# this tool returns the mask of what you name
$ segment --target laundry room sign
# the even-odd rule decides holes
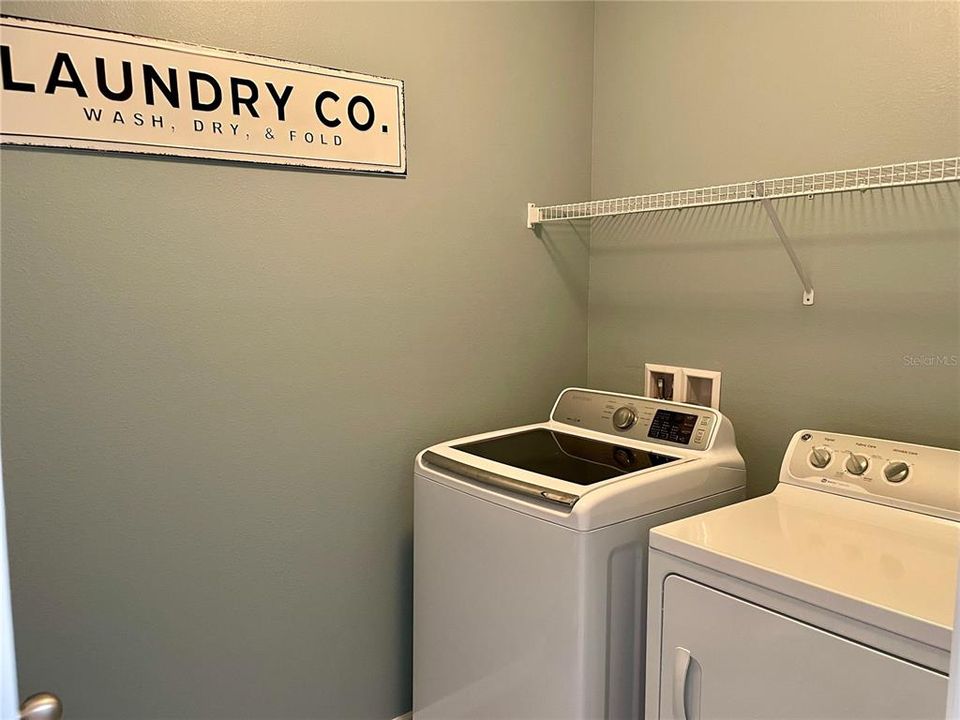
[[[0,100],[0,133],[3,143],[263,163],[365,173],[406,174],[403,81],[200,46],[74,26],[3,16],[0,20],[0,62],[2,73]]]

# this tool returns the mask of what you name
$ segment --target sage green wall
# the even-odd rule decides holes
[[[69,718],[394,718],[411,707],[411,463],[417,449],[445,438],[543,418],[561,387],[585,382],[587,253],[579,237],[561,231],[540,242],[524,227],[526,200],[585,196],[589,191],[593,8],[583,4],[146,3],[8,3],[3,12],[181,40],[405,79],[410,177],[400,180],[207,162],[13,149],[2,150],[3,439],[21,692],[51,688],[63,696]]]
[[[960,354],[960,194],[954,185],[778,202],[817,288],[817,305],[801,308],[799,283],[764,217],[754,205],[692,210],[594,222],[589,259],[589,343],[587,339],[587,250],[570,228],[551,225],[538,241],[522,225],[522,203],[576,200],[960,153],[957,8],[956,4],[601,3],[575,4],[6,3],[3,12],[161,36],[406,79],[410,178],[395,180],[201,162],[11,149],[2,150],[3,438],[21,690],[56,689],[74,718],[391,718],[410,707],[410,464],[414,451],[434,440],[542,417],[556,390],[572,383],[636,392],[644,360],[722,369],[725,409],[735,422],[755,493],[770,489],[787,437],[804,424],[957,447],[960,436],[958,369],[923,363]]]
[[[640,389],[644,361],[722,370],[722,410],[732,418],[747,465],[751,493],[772,490],[787,440],[798,428],[809,426],[953,447],[960,444],[960,192],[955,184],[775,202],[813,281],[817,304],[803,308],[800,284],[762,209],[754,204],[657,213],[592,223],[588,371],[590,385],[624,391]],[[596,7],[592,192],[594,199],[908,160],[960,155],[960,5],[950,3],[603,3]],[[934,356],[947,356],[948,365],[937,365]]]

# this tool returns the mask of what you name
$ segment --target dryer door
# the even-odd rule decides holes
[[[689,720],[801,718],[809,720],[943,719],[946,710],[947,676],[880,652],[678,576],[669,576],[664,583],[659,718]]]

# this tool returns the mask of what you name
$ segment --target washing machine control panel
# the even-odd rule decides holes
[[[711,408],[627,395],[620,395],[584,390],[571,389],[563,392],[554,407],[551,420],[616,436],[676,447],[683,447],[695,450],[705,450],[709,447],[719,421],[719,414]]]
[[[794,436],[785,456],[780,481],[941,516],[960,520],[960,451],[865,437],[803,429]]]

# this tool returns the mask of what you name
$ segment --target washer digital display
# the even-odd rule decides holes
[[[689,444],[698,419],[698,415],[678,412],[662,409],[657,409],[648,432],[648,437],[655,439],[682,444]]]

